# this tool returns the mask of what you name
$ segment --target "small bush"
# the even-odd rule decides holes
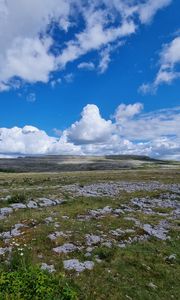
[[[111,248],[104,247],[100,247],[96,249],[94,253],[95,253],[96,256],[97,254],[99,258],[108,262],[112,261],[110,260],[113,259],[115,252],[115,250]]]
[[[55,274],[51,274],[46,271],[41,270],[38,266],[32,266],[32,259],[30,250],[26,247],[20,249],[18,244],[17,248],[14,248],[11,254],[11,257],[8,265],[1,265],[0,274],[0,300],[77,300],[77,293],[74,287],[72,287],[67,279],[61,274],[57,275]]]
[[[26,203],[27,201],[27,195],[26,197],[25,193],[15,193],[9,197],[7,201],[9,204],[18,203]]]
[[[53,275],[41,270],[36,267],[30,266],[26,269],[17,271],[9,272],[2,272],[0,275],[0,299],[3,300],[64,300],[77,300],[77,294],[75,290],[70,287],[70,286],[63,277]]]

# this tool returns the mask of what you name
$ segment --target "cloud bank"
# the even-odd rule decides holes
[[[77,121],[68,128],[62,132],[60,137],[51,137],[44,131],[32,126],[26,126],[22,128],[17,127],[9,128],[0,128],[0,153],[1,157],[15,155],[41,155],[49,154],[84,155],[130,154],[148,155],[157,158],[176,159],[180,160],[180,107],[175,107],[171,109],[165,109],[143,114],[143,106],[141,103],[129,104],[131,105],[120,104],[113,115],[112,119],[106,120],[101,116],[99,109],[95,104],[88,104],[82,111],[80,120]]]
[[[29,1],[19,0],[0,0],[0,39],[1,43],[0,52],[0,91],[7,91],[12,88],[16,89],[25,82],[32,84],[38,82],[46,83],[53,80],[53,72],[63,70],[67,64],[80,58],[89,52],[97,51],[100,59],[98,68],[100,73],[105,72],[111,60],[110,55],[115,48],[122,46],[124,42],[130,35],[135,34],[138,28],[143,24],[148,24],[159,10],[169,5],[172,0],[134,0],[130,1],[124,0],[96,0],[92,1],[76,0],[33,0]],[[78,68],[93,69],[93,63],[84,61]],[[55,37],[55,33],[59,32],[59,38]],[[16,84],[19,79],[19,85]]]

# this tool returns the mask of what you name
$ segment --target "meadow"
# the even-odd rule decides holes
[[[148,166],[127,170],[63,172],[59,173],[45,172],[28,173],[0,172],[0,272],[0,299],[58,299],[81,299],[86,300],[101,299],[124,300],[128,299],[138,300],[179,299],[180,291],[180,251],[179,230],[180,222],[179,217],[180,205],[180,168],[178,164],[170,167]]]

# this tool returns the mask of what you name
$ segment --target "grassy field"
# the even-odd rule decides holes
[[[31,200],[37,203],[41,198],[65,200],[62,204],[47,206],[38,205],[35,209],[29,208],[14,209],[11,213],[4,216],[0,220],[0,249],[8,249],[0,255],[1,263],[1,273],[18,272],[23,274],[33,265],[40,269],[43,263],[53,266],[56,271],[49,275],[45,272],[46,276],[51,276],[54,284],[61,281],[60,290],[64,296],[58,298],[58,295],[49,294],[48,298],[46,290],[41,298],[31,296],[31,299],[79,299],[87,300],[94,299],[129,299],[138,300],[179,299],[180,291],[180,264],[179,219],[173,211],[174,207],[150,206],[154,199],[165,199],[173,195],[170,200],[178,202],[180,198],[180,192],[160,189],[138,190],[130,191],[122,190],[114,196],[108,195],[98,195],[81,196],[68,190],[66,186],[76,184],[81,190],[88,185],[123,182],[147,184],[154,182],[164,185],[180,185],[180,166],[169,168],[148,168],[128,170],[59,173],[0,173],[0,208],[9,207],[15,203],[27,204]],[[134,219],[142,224],[148,224],[155,227],[162,221],[169,221],[167,239],[160,239],[147,233],[142,226],[135,224]],[[63,262],[72,259],[77,259],[81,263],[88,261],[93,262],[93,269],[80,272],[65,269]],[[152,213],[148,213],[144,210],[138,208],[132,204],[132,199],[143,199],[147,196]],[[66,253],[58,253],[52,250],[65,244],[72,244],[77,248],[73,251]],[[15,299],[14,295],[7,291],[3,293],[5,289],[2,276],[0,282],[0,299]],[[20,233],[14,236],[13,229],[16,224],[21,224]],[[19,295],[16,299],[30,299],[27,295],[22,297],[18,289]],[[91,243],[87,242],[89,236],[98,238]],[[99,211],[105,207],[109,207],[109,212]],[[113,234],[118,229],[122,230],[121,234]],[[56,233],[54,240],[48,236]],[[51,281],[45,280],[46,285],[51,285]],[[120,209],[121,213],[115,213],[115,209]],[[134,238],[145,237],[141,241]],[[68,289],[63,290],[63,283]],[[8,238],[3,233],[10,234]],[[94,216],[91,210],[95,211]]]

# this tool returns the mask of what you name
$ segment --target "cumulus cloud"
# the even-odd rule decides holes
[[[0,153],[3,154],[27,154],[25,155],[32,154],[44,154],[48,153],[49,150],[52,145],[56,140],[55,138],[51,137],[50,137],[42,130],[37,129],[36,127],[30,126],[26,126],[22,128],[14,127],[9,129],[7,128],[1,128],[0,131]]]
[[[105,120],[101,115],[97,106],[92,104],[87,105],[82,111],[80,120],[75,122],[68,128],[60,132],[60,137],[52,137],[47,135],[45,131],[32,126],[26,126],[22,128],[15,127],[11,128],[0,128],[0,156],[19,155],[51,154],[84,155],[130,154],[148,155],[152,157],[174,159],[180,159],[180,107],[176,107],[169,109],[165,109],[147,113],[143,113],[143,105],[140,103],[128,104],[130,105],[120,104],[115,112],[113,120]]]
[[[67,131],[67,135],[68,139],[69,140],[76,144],[82,144],[87,143],[85,144],[94,143],[100,143],[104,141],[109,137],[111,136],[114,127],[113,126],[112,122],[109,120],[107,121],[101,117],[98,107],[95,105],[87,105],[83,110],[81,114],[81,119],[73,124],[71,126]]]
[[[96,0],[92,1],[76,0],[37,0],[26,1],[20,0],[0,0],[0,39],[1,43],[0,54],[0,91],[6,91],[14,87],[13,82],[13,78],[19,78],[22,82],[33,83],[40,82],[47,83],[54,71],[59,71],[66,67],[67,64],[77,59],[91,51],[101,52],[100,59],[99,69],[102,74],[107,68],[110,60],[111,47],[109,51],[103,51],[104,47],[111,46],[122,46],[119,42],[131,35],[135,33],[140,24],[145,24],[152,20],[157,11],[170,4],[171,0],[147,0],[143,1],[139,0],[128,1],[124,0]],[[65,39],[56,39],[53,34],[54,26],[60,33],[60,38],[65,34]],[[71,35],[68,34],[71,28]]]
[[[153,82],[151,83],[144,84],[140,87],[140,91],[144,93],[151,92],[155,92],[160,84],[170,84],[176,79],[180,77],[180,72],[176,70],[177,67],[180,63],[180,36],[179,36],[174,39],[168,44],[164,45],[161,52],[160,53],[160,59],[159,61],[160,67],[156,76]]]

